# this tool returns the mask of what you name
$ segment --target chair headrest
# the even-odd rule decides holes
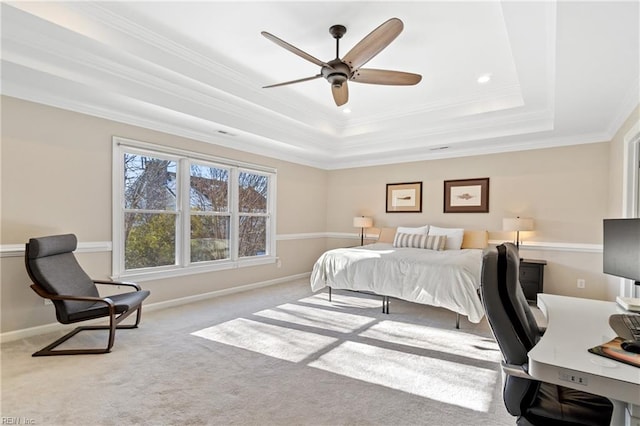
[[[517,364],[523,364],[527,362],[527,352],[535,345],[541,334],[533,314],[524,295],[519,279],[519,254],[517,248],[511,243],[505,243],[484,252],[481,290],[487,318],[505,359],[508,363]]]
[[[61,235],[48,236],[29,239],[28,248],[28,258],[33,259],[40,258],[59,254],[73,252],[77,247],[77,237],[73,234],[65,234]]]

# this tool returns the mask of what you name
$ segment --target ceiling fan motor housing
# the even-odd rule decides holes
[[[350,79],[353,74],[351,68],[347,64],[343,62],[338,59],[333,60],[328,62],[329,67],[326,66],[322,67],[321,72],[324,78],[330,82],[332,86],[341,87],[343,83]]]

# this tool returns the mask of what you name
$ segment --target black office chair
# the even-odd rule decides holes
[[[527,354],[540,338],[541,333],[519,283],[519,251],[512,243],[506,243],[485,251],[483,259],[481,293],[488,320],[503,356],[504,385],[503,398],[507,411],[512,415],[517,417],[516,425],[538,425],[543,426],[586,425],[599,426],[609,425],[613,411],[613,405],[608,399],[577,390],[535,380],[527,373],[528,363]]]
[[[109,325],[101,325],[77,327],[72,331],[41,350],[34,353],[33,356],[88,354],[97,354],[110,352],[114,342],[116,329],[137,328],[141,318],[141,306],[144,299],[149,296],[150,292],[133,283],[95,280],[90,279],[78,263],[72,253],[77,247],[76,235],[67,234],[30,239],[25,251],[25,264],[27,272],[33,283],[31,287],[36,293],[44,298],[52,300],[56,310],[56,317],[60,323],[69,324],[98,318],[109,317]],[[83,330],[99,330],[108,328],[109,332],[107,344],[105,348],[65,349],[53,349]],[[133,287],[135,291],[104,297],[100,297],[96,284],[101,284]],[[117,325],[124,319],[136,311],[135,324],[125,325]]]

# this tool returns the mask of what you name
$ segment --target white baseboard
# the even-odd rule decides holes
[[[295,280],[306,278],[310,277],[310,272],[270,280],[234,287],[186,297],[148,304],[144,304],[143,311],[145,312],[154,311],[183,305],[222,296],[279,284]],[[69,324],[51,323],[43,325],[8,332],[0,333],[0,343],[9,342],[44,334],[66,330],[69,331],[80,324]],[[86,325],[102,321],[98,319],[96,320],[83,322],[82,325]]]

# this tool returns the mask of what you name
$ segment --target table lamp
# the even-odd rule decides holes
[[[353,226],[357,228],[360,228],[361,246],[363,245],[364,237],[364,232],[365,228],[368,228],[373,226],[372,218],[363,216],[353,217]]]
[[[534,230],[533,219],[529,218],[520,218],[519,216],[515,218],[503,218],[503,231],[516,231],[516,237],[515,241],[517,248],[519,248],[520,240],[519,233],[522,231],[530,231]]]

